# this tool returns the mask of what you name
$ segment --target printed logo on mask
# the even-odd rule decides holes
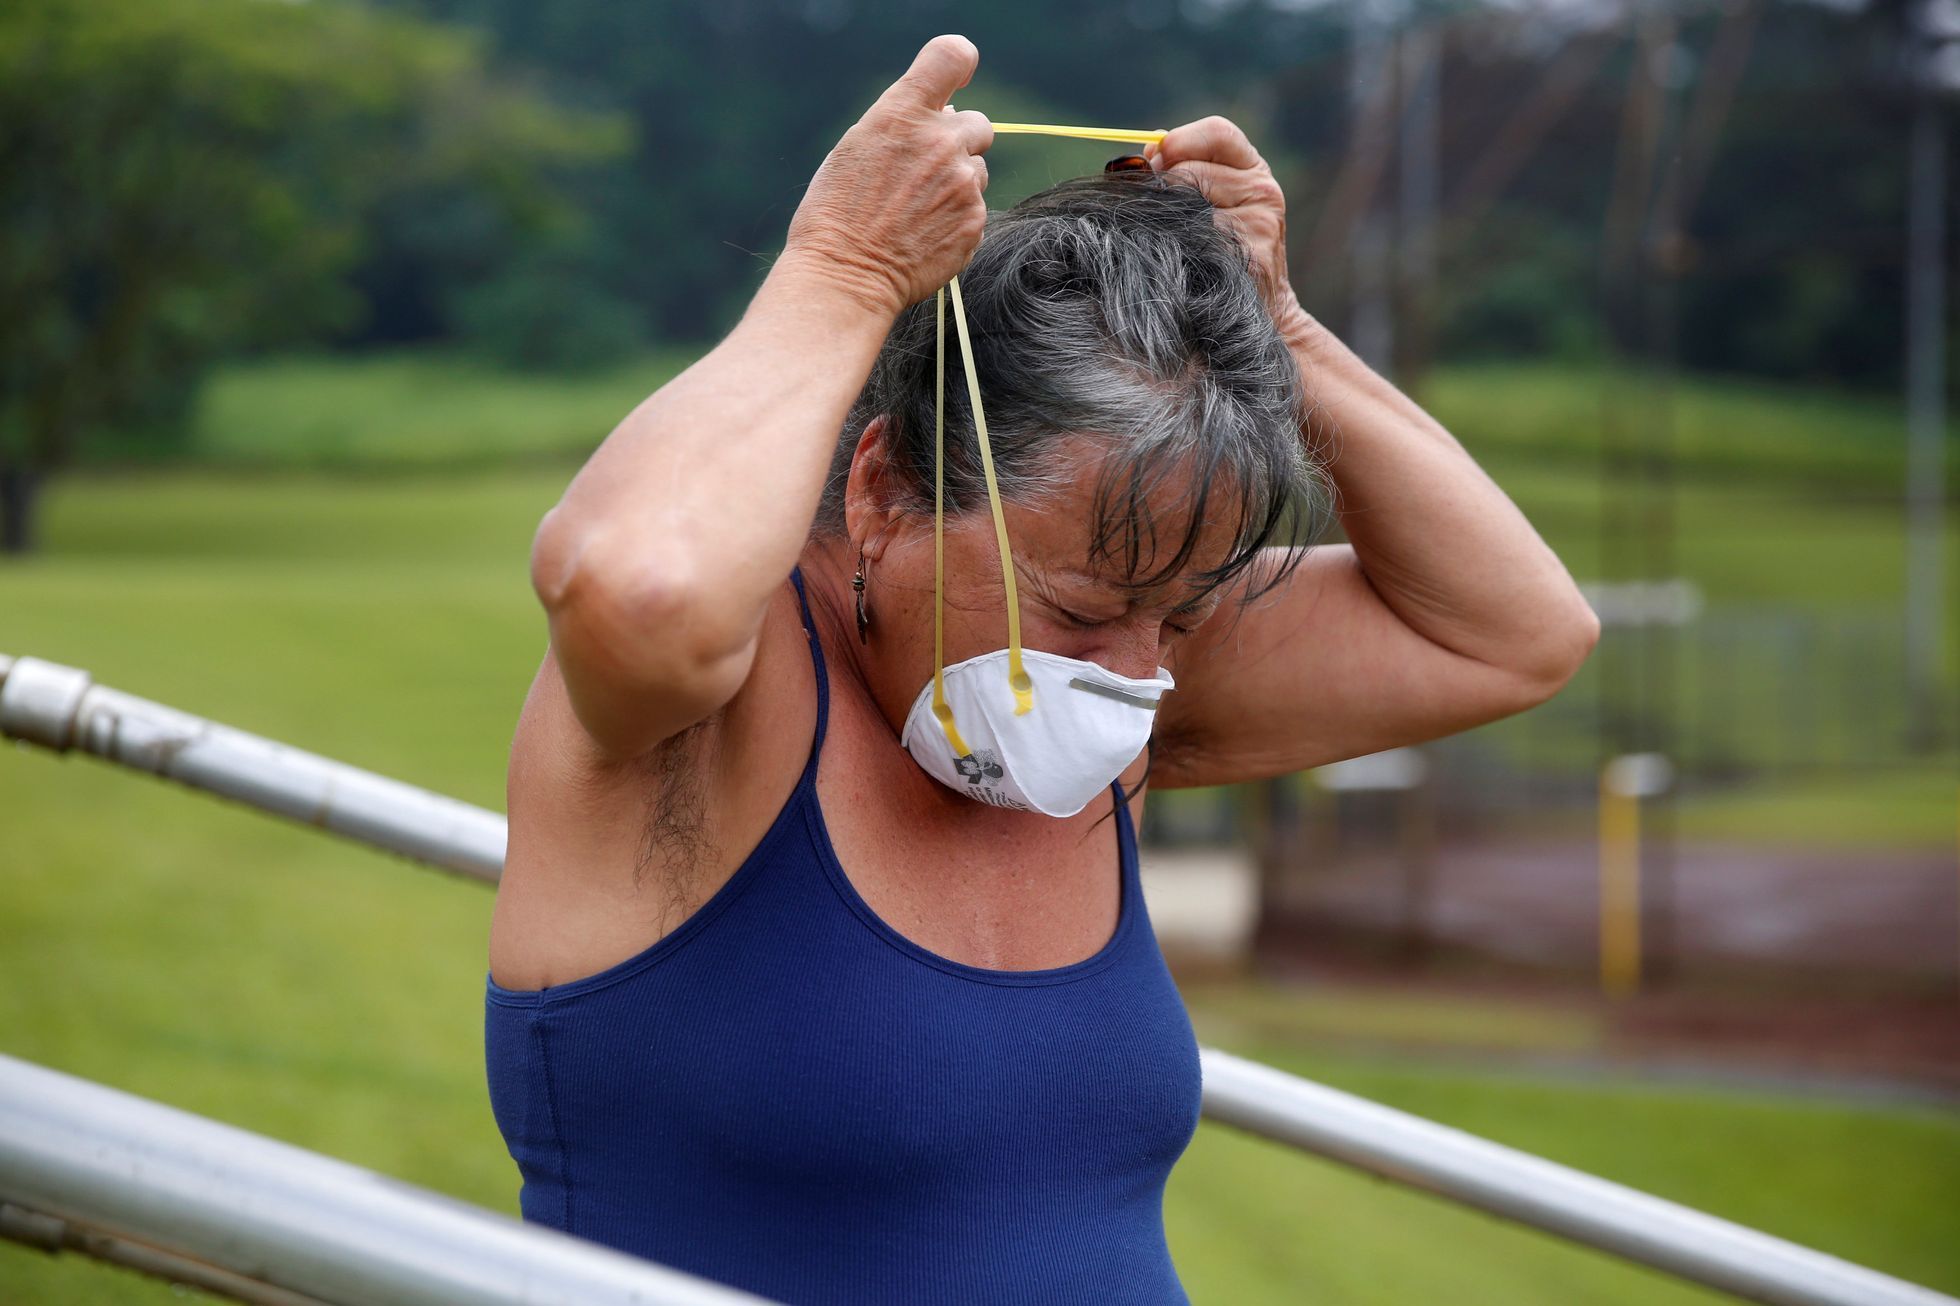
[[[1022,811],[1033,811],[1030,806],[1006,794],[999,786],[1006,773],[999,754],[993,750],[979,749],[968,755],[953,759],[953,765],[958,775],[966,781],[967,795],[990,805]]]
[[[1001,779],[1005,773],[997,753],[989,750],[977,750],[975,753],[955,759],[955,766],[959,773],[970,785],[978,785],[989,779]]]

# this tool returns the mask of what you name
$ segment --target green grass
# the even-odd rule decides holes
[[[1690,376],[1673,386],[1673,421],[1680,464],[1675,505],[1679,570],[1717,604],[1774,603],[1817,611],[1894,612],[1903,597],[1904,412],[1889,397]],[[170,455],[196,465],[233,469],[330,469],[372,472],[489,470],[534,461],[570,472],[635,404],[697,357],[703,346],[671,346],[603,372],[571,377],[508,372],[457,352],[425,349],[373,355],[273,358],[222,368],[202,394],[188,442]],[[1578,578],[1600,575],[1600,526],[1606,507],[1598,465],[1602,423],[1610,412],[1632,426],[1646,418],[1646,387],[1587,368],[1509,362],[1440,368],[1425,381],[1424,399],[1516,501]],[[1947,664],[1951,685],[1960,693],[1960,602],[1948,604]],[[1960,575],[1960,514],[1952,514],[1947,535],[1949,574]],[[1946,462],[1952,492],[1960,494],[1960,424]],[[130,438],[110,436],[98,448],[104,458],[131,450]],[[262,524],[241,519],[240,528],[255,533]],[[229,552],[232,541],[212,539],[211,546]]]
[[[1676,797],[1674,834],[1680,839],[1840,851],[1960,849],[1960,784],[1949,766],[1934,763],[1920,769],[1759,778],[1725,790],[1701,784]],[[1520,811],[1512,823],[1517,833],[1576,839],[1596,838],[1596,808]]]
[[[664,349],[602,372],[568,376],[520,373],[450,351],[405,350],[363,357],[332,356],[279,358],[236,364],[220,370],[199,397],[187,453],[191,460],[234,467],[367,468],[485,467],[529,459],[578,460],[589,454],[632,407],[691,362],[698,350]],[[103,456],[127,456],[134,452],[130,438],[111,436],[97,442]]]
[[[1277,1043],[1224,1043],[1225,1048],[1349,1091],[1943,1290],[1960,1289],[1960,1249],[1952,1238],[1951,1214],[1960,1200],[1960,1121],[1932,1110],[1874,1109],[1686,1090],[1536,1082],[1524,1076],[1335,1057]],[[1690,1303],[1734,1300],[1290,1150],[1207,1121],[1168,1186],[1166,1210],[1172,1248],[1194,1302]]]
[[[46,552],[0,566],[0,649],[84,665],[105,683],[499,809],[510,730],[546,637],[525,577],[531,531],[585,451],[684,358],[673,354],[578,382],[501,376],[442,355],[262,363],[221,375],[195,431],[195,471],[59,479],[46,499]],[[0,751],[0,1049],[317,1149],[512,1214],[518,1182],[487,1109],[481,1060],[481,988],[490,894],[471,885],[106,766],[22,748]],[[1587,1050],[1599,1036],[1589,1019],[1436,998],[1412,1001],[1252,992],[1194,998],[1194,1016],[1225,1046],[1941,1287],[1960,1290],[1960,1256],[1941,1220],[1960,1196],[1955,1122],[1914,1111],[1534,1080],[1356,1050],[1369,1042]],[[1656,1276],[1206,1124],[1173,1179],[1166,1210],[1181,1273],[1198,1302],[1662,1302],[1708,1298]],[[1898,528],[1886,512],[1788,492],[1728,495],[1716,468],[1683,491],[1683,557],[1714,597],[1835,605],[1896,599]],[[1587,410],[1587,383],[1525,368],[1442,373],[1437,405],[1582,577],[1590,574],[1600,489],[1583,456],[1552,449]],[[1930,775],[1751,791],[1683,812],[1683,826],[1738,837],[1952,836],[1952,794]],[[1887,477],[1883,405],[1757,395],[1725,419],[1786,435],[1804,484]],[[156,1284],[72,1257],[56,1260],[0,1244],[0,1301],[146,1303],[180,1299]],[[1720,415],[1739,389],[1713,386],[1707,411]]]
[[[1855,496],[1897,496],[1904,480],[1905,419],[1902,402],[1890,396],[1845,393],[1753,380],[1691,376],[1678,377],[1671,389],[1671,438],[1680,477],[1719,485],[1733,497],[1800,490],[1830,501]],[[1482,460],[1596,470],[1601,428],[1609,417],[1622,426],[1621,441],[1657,440],[1670,432],[1650,401],[1661,391],[1630,373],[1616,376],[1595,369],[1525,363],[1495,363],[1440,368],[1426,381],[1422,398]],[[1960,457],[1947,459],[1949,494],[1960,488]],[[1960,444],[1960,423],[1949,423],[1949,448]]]
[[[511,1213],[517,1178],[489,1114],[481,1063],[483,951],[492,896],[480,887],[82,758],[18,749],[0,751],[0,1049],[315,1148]],[[546,639],[524,569],[531,527],[556,496],[551,477],[529,476],[364,483],[198,476],[60,483],[50,495],[46,555],[0,568],[0,647],[88,667],[101,681],[501,810],[509,731]],[[131,1275],[0,1249],[0,1302],[166,1301],[168,1295]]]
[[[1810,846],[1912,846],[1943,845],[1960,847],[1960,780],[1950,769],[1930,767],[1922,771],[1860,776],[1833,776],[1753,784],[1736,794],[1685,797],[1678,807],[1677,831],[1683,838],[1783,843]]]
[[[1432,1055],[1457,1052],[1568,1055],[1598,1053],[1605,1045],[1607,1020],[1596,1004],[1509,1003],[1481,995],[1460,995],[1439,987],[1417,990],[1333,986],[1280,987],[1234,979],[1188,982],[1182,992],[1195,1014],[1201,1038],[1227,1048],[1247,1044],[1318,1048],[1413,1051]]]
[[[601,372],[569,376],[517,373],[448,349],[414,349],[375,354],[274,357],[222,367],[200,397],[189,445],[177,454],[205,463],[259,467],[412,467],[486,465],[516,458],[577,459],[588,453],[632,406],[702,353],[706,346],[674,345]],[[1760,493],[1806,492],[1827,503],[1858,496],[1897,496],[1903,480],[1905,416],[1897,398],[1740,379],[1691,376],[1679,377],[1671,389],[1673,443],[1682,480],[1714,485],[1734,500]],[[1443,366],[1425,378],[1421,398],[1483,462],[1512,470],[1550,469],[1549,483],[1573,491],[1564,508],[1590,511],[1602,424],[1611,415],[1634,437],[1656,430],[1647,400],[1657,391],[1637,378],[1584,367],[1509,362]],[[99,442],[103,455],[130,453],[130,437]],[[1960,490],[1960,452],[1947,458],[1948,486]],[[1948,442],[1960,446],[1960,423],[1952,423]]]
[[[1903,530],[1896,502],[1903,476],[1903,416],[1898,404],[1882,397],[1689,376],[1674,389],[1681,467],[1677,503],[1680,570],[1717,602],[1776,602],[1825,609],[1896,605],[1903,592]],[[416,350],[361,357],[326,356],[261,360],[223,368],[204,390],[183,460],[220,468],[460,471],[536,460],[571,471],[637,402],[685,367],[703,347],[674,346],[605,372],[575,377],[510,373],[454,352]],[[1525,511],[1577,577],[1598,575],[1602,490],[1597,468],[1602,413],[1630,408],[1637,391],[1591,370],[1524,363],[1439,368],[1426,383],[1425,399]],[[1949,608],[1956,682],[1960,684],[1960,602]],[[1953,574],[1960,575],[1960,519],[1948,534]],[[1960,438],[1946,463],[1951,483],[1960,493]],[[130,448],[111,438],[105,451]]]

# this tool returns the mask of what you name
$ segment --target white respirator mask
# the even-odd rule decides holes
[[[904,725],[900,741],[921,768],[951,789],[991,805],[1066,817],[1080,812],[1136,759],[1148,743],[1161,695],[1175,687],[1170,672],[1160,666],[1150,679],[1128,678],[1092,662],[1021,647],[1018,595],[958,281],[953,278],[950,288],[980,454],[1002,565],[1008,627],[1008,647],[945,667],[943,620],[943,414],[946,288],[937,293],[938,399],[935,406],[934,674],[918,695]]]

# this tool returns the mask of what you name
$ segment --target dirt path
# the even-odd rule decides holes
[[[1165,952],[1179,965],[1178,915],[1216,916],[1209,947],[1190,954],[1186,974],[1221,967],[1228,926],[1256,927],[1258,970],[1271,978],[1313,985],[1444,987],[1452,994],[1481,993],[1499,1002],[1579,1004],[1598,1016],[1604,1036],[1595,1057],[1604,1065],[1725,1069],[1745,1074],[1865,1077],[1960,1096],[1960,879],[1951,850],[1853,852],[1685,842],[1674,853],[1672,941],[1665,927],[1666,881],[1650,871],[1647,889],[1650,970],[1638,996],[1610,1001],[1597,992],[1597,853],[1591,843],[1485,839],[1441,847],[1418,911],[1403,870],[1392,855],[1352,856],[1281,885],[1277,912],[1257,913],[1252,866],[1240,852],[1159,856]],[[1220,912],[1221,884],[1244,909]]]
[[[1759,975],[1782,986],[1816,980],[1836,989],[1960,989],[1960,873],[1951,850],[1841,852],[1712,843],[1682,843],[1676,847],[1672,883],[1672,940],[1667,929],[1669,878],[1651,868],[1645,885],[1650,953],[1664,969],[1671,950],[1680,977]],[[1441,849],[1415,921],[1432,944],[1540,968],[1589,972],[1595,963],[1598,932],[1597,851],[1591,843],[1516,841],[1454,842]],[[1283,889],[1283,925],[1311,932],[1401,937],[1410,914],[1405,872],[1389,857],[1348,858],[1324,871],[1297,875]]]

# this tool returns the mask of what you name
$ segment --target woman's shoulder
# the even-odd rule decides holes
[[[507,779],[508,849],[491,930],[491,970],[498,984],[514,988],[570,982],[649,946],[681,923],[738,869],[796,787],[816,721],[814,672],[796,596],[787,584],[768,609],[749,676],[722,709],[633,759],[609,758],[585,735],[548,649],[527,696],[512,743]]]
[[[737,770],[763,760],[754,754],[777,754],[799,710],[815,719],[812,665],[796,595],[786,585],[767,610],[748,675],[733,697],[713,713],[633,758],[610,756],[591,739],[579,721],[551,650],[548,646],[521,709],[511,749],[506,793],[514,819],[520,806],[553,812],[568,798],[589,817],[592,804],[641,803],[685,773],[687,780],[711,783],[717,778],[706,769]],[[541,804],[525,801],[541,797],[549,800]]]

